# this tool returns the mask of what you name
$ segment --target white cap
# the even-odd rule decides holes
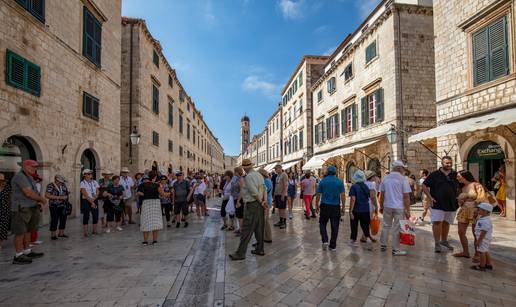
[[[493,208],[493,206],[491,204],[487,203],[480,203],[478,206],[479,209],[482,209],[489,212],[492,212]]]
[[[94,173],[93,172],[93,171],[89,169],[84,169],[82,173],[83,175],[88,174]]]
[[[392,164],[392,168],[400,167],[407,168],[407,166],[400,160],[395,160]]]

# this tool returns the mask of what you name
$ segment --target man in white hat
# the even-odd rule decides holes
[[[130,225],[136,223],[132,219],[132,208],[133,204],[132,197],[132,190],[134,187],[134,180],[129,175],[130,170],[126,167],[122,167],[120,179],[120,183],[124,189],[123,201],[125,214],[128,219]],[[125,224],[125,218],[122,214],[122,223]]]
[[[399,221],[410,216],[410,194],[412,191],[406,177],[404,176],[406,167],[402,161],[397,160],[393,162],[391,171],[384,179],[380,186],[380,200],[379,198],[380,211],[383,215],[383,222],[380,240],[382,252],[386,250],[389,233],[392,227],[392,254],[395,256],[403,256],[408,253],[399,249],[400,245],[399,239],[400,227]]]

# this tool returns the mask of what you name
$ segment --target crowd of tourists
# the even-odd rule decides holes
[[[430,215],[434,240],[434,252],[439,253],[454,250],[448,239],[451,224],[456,220],[462,250],[452,255],[461,258],[471,258],[470,248],[466,233],[470,224],[474,237],[473,270],[493,269],[489,252],[493,229],[490,215],[494,207],[499,206],[501,215],[505,214],[505,169],[503,165],[493,178],[497,192],[491,193],[468,171],[454,171],[451,157],[442,157],[441,167],[433,172],[423,169],[417,178],[409,172],[404,162],[395,160],[382,180],[377,172],[357,169],[354,173],[347,193],[344,182],[337,177],[337,167],[330,165],[324,169],[322,179],[309,170],[303,174],[287,173],[279,163],[270,173],[263,169],[255,169],[251,160],[244,159],[241,166],[225,172],[223,176],[206,174],[202,171],[184,176],[182,171],[170,172],[149,170],[131,175],[129,169],[124,167],[117,176],[106,169],[98,181],[93,178],[93,170],[83,169],[80,185],[80,207],[84,238],[124,230],[125,225],[138,223],[143,236],[142,245],[157,244],[159,231],[165,227],[188,228],[189,214],[194,213],[199,217],[209,216],[206,203],[212,197],[222,200],[220,212],[222,220],[221,230],[233,233],[241,240],[237,250],[228,256],[233,260],[243,260],[253,235],[255,239],[251,253],[255,255],[265,255],[265,243],[272,243],[272,226],[285,230],[293,216],[293,208],[298,201],[303,204],[305,220],[319,218],[319,229],[323,250],[336,251],[340,224],[348,211],[350,230],[349,246],[357,246],[363,243],[367,250],[373,250],[378,239],[381,251],[386,251],[389,245],[394,256],[402,256],[408,253],[400,247],[401,222],[407,220],[424,224],[426,216]],[[24,160],[20,171],[9,180],[0,173],[0,244],[6,240],[9,230],[14,236],[15,253],[13,264],[27,264],[44,255],[31,249],[39,242],[37,238],[41,208],[49,206],[51,241],[69,238],[65,233],[67,220],[72,211],[66,177],[57,174],[42,194],[41,179],[37,172],[38,161]],[[417,218],[411,216],[411,208],[419,197],[423,205],[422,215]],[[379,238],[375,238],[371,230],[381,214],[382,220]],[[359,225],[363,235],[358,239]],[[328,221],[330,225],[330,235],[327,230]]]

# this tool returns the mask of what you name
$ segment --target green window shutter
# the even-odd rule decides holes
[[[321,124],[321,142],[325,142],[326,138],[327,135],[325,122],[323,121]]]
[[[343,135],[347,133],[346,117],[346,109],[343,109],[341,112],[341,134]]]
[[[353,104],[350,111],[352,112],[352,131],[356,131],[357,129],[357,120],[358,116],[357,115],[357,105],[355,104]]]
[[[315,124],[314,139],[315,144],[319,144],[319,124],[317,124],[316,126]]]
[[[26,89],[31,93],[37,96],[41,95],[40,94],[41,84],[41,72],[40,67],[34,64],[27,61],[26,60],[27,74],[27,78]]]
[[[96,98],[92,99],[92,111],[91,115],[93,119],[99,120],[99,103],[98,99],[94,99]]]
[[[154,85],[153,86],[152,103],[152,109],[154,113],[159,114],[159,92],[158,88]]]
[[[474,77],[474,84],[477,85],[489,81],[488,49],[488,32],[487,28],[486,28],[479,31],[473,35],[473,40],[472,45],[473,45]]]
[[[83,55],[96,65],[100,67],[101,63],[101,44],[102,28],[100,23],[90,11],[85,7],[83,9]]]
[[[488,31],[490,52],[490,80],[493,80],[499,77],[507,75],[509,71],[508,62],[508,54],[507,50],[508,46],[507,42],[506,23],[507,25],[506,17],[504,16],[492,24],[488,27]]]
[[[366,127],[368,124],[368,112],[367,95],[366,97],[362,97],[361,102],[361,125],[362,127]]]
[[[26,72],[25,69],[25,59],[7,49],[7,65],[6,74],[7,72],[6,80],[8,84],[15,87],[20,89],[24,89],[25,87]]]
[[[89,116],[90,113],[91,115],[91,99],[85,92],[83,95],[83,115],[85,116]]]
[[[326,132],[325,130],[326,139],[329,140],[331,139],[331,123],[330,118],[327,118],[326,121]]]
[[[339,113],[335,114],[335,136],[338,137],[340,136],[340,130],[339,130],[340,128],[339,123],[340,125],[339,118]]]
[[[382,87],[375,92],[376,98],[376,114],[377,118],[376,119],[377,122],[382,122],[384,119],[384,91]]]

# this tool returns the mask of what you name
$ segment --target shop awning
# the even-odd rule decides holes
[[[275,168],[273,167],[277,164],[275,163],[271,163],[273,164],[269,164],[264,167],[264,170],[268,172],[270,172]]]
[[[299,162],[301,160],[297,160],[289,162],[288,162],[282,165],[282,169],[285,170],[287,170]]]
[[[323,154],[315,155],[303,166],[303,170],[312,170],[321,168],[324,164],[326,160],[334,157],[353,153],[356,149],[366,147],[375,143],[380,140],[375,140],[369,142],[357,144],[350,146],[336,149],[332,151]]]
[[[408,138],[408,142],[411,143],[447,135],[475,131],[497,126],[506,125],[516,122],[516,108],[500,111],[486,115],[467,119],[457,122],[442,125],[420,133],[414,135]]]

